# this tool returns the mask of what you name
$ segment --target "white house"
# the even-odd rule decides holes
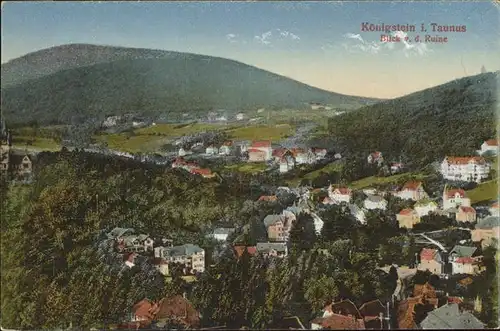
[[[428,197],[427,193],[425,191],[421,182],[415,181],[410,181],[405,184],[400,191],[395,193],[396,196],[402,199],[409,200],[417,201]]]
[[[383,198],[381,196],[373,195],[369,195],[364,201],[364,208],[368,210],[380,209],[381,210],[386,210],[387,206],[387,201]]]
[[[230,155],[233,149],[233,145],[232,141],[227,141],[225,142],[224,142],[222,146],[221,146],[219,150],[219,154],[224,155]]]
[[[367,162],[370,164],[376,164],[374,163],[380,164],[384,161],[383,156],[381,152],[377,151],[374,152],[369,154],[367,158]]]
[[[489,209],[489,213],[493,216],[500,216],[499,207],[499,206],[498,202],[496,202],[492,204]]]
[[[261,161],[267,161],[272,159],[272,153],[273,151],[271,141],[254,141],[248,150],[249,154],[249,160],[250,162]]]
[[[292,154],[294,155],[296,164],[313,164],[316,160],[316,155],[310,150],[296,149],[292,149]]]
[[[470,199],[466,196],[466,192],[462,189],[449,189],[445,186],[442,199],[443,201],[443,209],[445,210],[453,208],[456,208],[460,206],[470,207],[471,203]]]
[[[476,274],[479,270],[479,265],[482,257],[473,257],[473,256],[477,249],[476,247],[472,247],[456,245],[449,253],[449,260],[451,264],[452,268],[452,274]]]
[[[470,157],[446,157],[441,164],[441,173],[445,179],[480,183],[484,179],[488,178],[490,170],[490,165],[482,156],[472,156]]]
[[[238,113],[236,116],[236,120],[240,121],[245,119],[245,114],[243,113]]]
[[[186,156],[186,151],[181,147],[178,152],[178,156],[183,157],[181,156]]]
[[[434,212],[438,209],[438,205],[436,202],[429,200],[420,200],[414,205],[414,209],[417,213],[419,217],[425,216],[430,214],[430,213]]]
[[[497,155],[498,153],[498,141],[495,139],[489,139],[491,140],[484,141],[482,145],[481,144],[481,149],[477,152],[481,155],[482,155],[489,152],[490,153],[493,155]]]
[[[233,228],[216,228],[211,235],[211,237],[218,241],[222,241],[223,242],[227,241],[228,236],[236,230]]]
[[[285,173],[293,169],[294,167],[294,163],[295,163],[293,159],[289,157],[282,157],[280,160],[279,165],[279,169],[280,173]]]
[[[312,148],[311,150],[314,155],[315,155],[317,160],[321,160],[325,158],[327,153],[327,149],[321,148]]]
[[[315,213],[311,213],[311,217],[313,218],[315,231],[318,236],[320,234],[322,229],[324,225],[324,221],[316,214]]]
[[[206,152],[205,153],[209,155],[215,155],[219,153],[219,152],[218,148],[212,145],[211,145],[206,148]]]
[[[183,244],[185,245],[170,247],[156,247],[154,250],[154,254],[156,258],[162,258],[168,263],[179,263],[184,265],[198,272],[204,272],[205,268],[205,251],[198,246],[191,244]]]
[[[349,207],[351,214],[354,217],[360,222],[363,224],[367,223],[366,222],[365,214],[363,210],[354,204],[350,204]]]
[[[343,188],[345,187],[339,188],[335,188],[331,185],[328,189],[328,195],[334,204],[339,204],[343,202],[348,203],[350,203],[352,196],[352,191],[348,188]]]

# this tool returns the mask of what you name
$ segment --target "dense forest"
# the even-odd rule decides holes
[[[350,153],[369,153],[375,151],[381,151],[387,160],[398,161],[400,157],[409,161],[417,167],[421,167],[442,159],[447,155],[464,156],[474,154],[484,140],[494,138],[496,134],[495,108],[498,91],[498,73],[486,73],[457,80],[403,97],[365,107],[330,119],[329,124],[330,134]]]

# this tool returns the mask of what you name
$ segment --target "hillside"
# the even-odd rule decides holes
[[[446,155],[469,155],[479,148],[482,141],[496,136],[495,117],[495,100],[499,91],[498,78],[500,73],[487,73],[455,80],[439,86],[421,91],[399,98],[364,107],[331,119],[329,123],[329,132],[347,151],[367,153],[376,150],[382,151],[390,160],[402,158],[414,162],[416,166],[422,166],[440,159]]]
[[[65,48],[63,54],[70,54],[65,57],[52,49],[44,50],[48,60],[43,61],[43,54],[36,53],[30,63],[36,63],[36,70],[32,77],[41,76],[2,89],[2,108],[7,119],[11,122],[26,122],[35,118],[42,123],[66,123],[76,114],[89,118],[109,114],[137,113],[143,115],[178,114],[184,112],[208,111],[218,109],[254,110],[260,107],[291,108],[307,108],[309,102],[317,102],[347,109],[352,109],[379,101],[374,99],[343,95],[326,91],[247,65],[231,60],[195,54],[140,50],[131,50],[127,53],[124,48],[118,48],[116,53],[86,52],[82,60],[75,60],[81,45],[77,45],[71,52]],[[26,76],[24,70],[29,71],[29,66],[14,60],[5,64],[6,70],[2,69],[2,82],[6,71],[8,77],[18,70],[17,76]],[[15,82],[11,75],[6,81]],[[106,62],[84,66],[92,62]],[[136,57],[131,59],[122,59],[128,57]]]
[[[175,57],[181,53],[168,51],[148,49],[105,46],[86,44],[68,44],[54,47],[33,52],[7,62],[1,66],[1,86],[3,88],[15,85],[61,71],[103,63],[107,63],[119,60],[134,59],[146,59]]]

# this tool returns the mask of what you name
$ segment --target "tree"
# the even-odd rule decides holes
[[[290,233],[290,243],[300,251],[305,250],[309,250],[314,246],[316,239],[316,235],[314,225],[314,221],[311,215],[303,212],[298,214],[296,219],[291,228]]]

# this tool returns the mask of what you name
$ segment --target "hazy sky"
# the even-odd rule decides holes
[[[204,3],[194,2],[175,3],[157,2],[107,2],[97,3],[62,2],[2,3],[1,22],[2,38],[1,59],[2,63],[30,52],[57,45],[72,43],[89,43],[183,51],[218,56],[233,59],[293,78],[311,85],[340,93],[378,97],[396,97],[464,76],[478,73],[483,65],[490,71],[500,70],[499,7],[489,2],[295,2],[291,3],[261,2]],[[410,42],[382,43],[380,39],[382,32],[361,31],[363,22],[378,24],[413,24],[418,31],[408,34]],[[466,26],[466,32],[432,32],[430,24]],[[418,35],[423,39],[426,34],[448,37],[448,43],[428,43],[411,41]],[[428,32],[419,31],[423,22]]]

